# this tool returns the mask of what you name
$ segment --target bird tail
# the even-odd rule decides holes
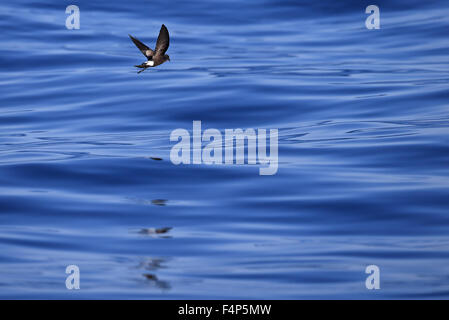
[[[140,65],[136,65],[134,66],[140,68],[144,68],[147,66],[143,63]]]

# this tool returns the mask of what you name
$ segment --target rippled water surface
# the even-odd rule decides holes
[[[381,30],[365,29],[365,7],[372,3],[356,1],[176,1],[79,1],[75,3],[20,0],[0,3],[0,298],[169,298],[286,298],[449,298],[449,137],[449,38],[449,4],[445,1],[380,1]],[[259,165],[174,165],[170,160],[170,133],[178,127],[192,131],[192,120],[202,120],[203,129],[252,128],[279,129],[279,169],[274,176],[259,176]],[[152,47],[162,22],[170,29],[170,62],[137,75],[134,66],[146,60],[128,38],[130,33]],[[76,3],[81,11],[81,29],[72,31],[65,28],[65,7]],[[381,269],[381,290],[365,289],[365,267],[374,263]],[[75,263],[81,270],[81,290],[67,290],[65,267]]]

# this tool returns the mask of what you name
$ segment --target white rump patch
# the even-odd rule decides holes
[[[154,61],[147,61],[146,64],[148,66],[154,66]]]

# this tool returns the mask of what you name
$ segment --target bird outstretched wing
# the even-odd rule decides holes
[[[132,37],[134,36],[129,35],[129,36],[133,42],[144,55],[147,59],[151,59],[154,55],[154,53],[152,49],[151,49],[136,38]]]
[[[159,56],[163,56],[167,50],[169,46],[169,34],[168,30],[164,24],[161,27],[159,35],[156,44],[155,51],[155,55]]]

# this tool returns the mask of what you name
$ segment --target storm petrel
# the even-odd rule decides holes
[[[154,51],[137,39],[130,35],[129,36],[133,42],[144,55],[148,60],[139,65],[134,66],[141,69],[138,73],[142,72],[149,67],[154,67],[159,65],[167,61],[170,61],[170,56],[165,54],[169,46],[169,34],[168,30],[164,24],[161,27],[158,38],[157,39],[156,46]]]

